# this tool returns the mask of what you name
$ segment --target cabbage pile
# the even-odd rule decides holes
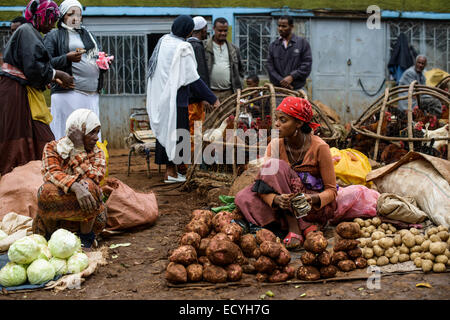
[[[8,251],[8,257],[10,261],[0,270],[0,285],[7,287],[22,285],[28,281],[31,284],[41,284],[53,279],[56,276],[63,275],[69,273],[78,273],[86,269],[89,263],[87,255],[82,252],[80,239],[74,234],[64,229],[59,229],[52,234],[48,243],[43,236],[35,234],[19,239],[12,244]]]

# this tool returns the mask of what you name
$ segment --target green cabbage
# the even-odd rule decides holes
[[[78,273],[84,270],[88,267],[89,263],[89,260],[86,254],[78,252],[77,252],[68,259],[67,264],[68,269],[68,273]]]
[[[52,264],[55,270],[55,274],[58,275],[63,275],[67,273],[67,263],[65,259],[55,258],[57,257],[52,257],[49,261],[50,264]]]
[[[6,238],[7,236],[8,238],[8,234],[6,234],[3,230],[0,230],[0,240],[2,240]]]
[[[55,276],[55,270],[52,264],[50,264],[47,260],[43,259],[37,259],[29,265],[27,269],[27,273],[28,279],[31,284],[41,284],[53,279]]]
[[[53,233],[48,243],[48,246],[52,255],[55,257],[63,259],[69,258],[78,249],[79,243],[76,236],[72,233],[64,229],[59,229]]]
[[[25,267],[21,265],[17,264],[13,262],[8,262],[0,271],[0,284],[5,287],[17,286],[22,284],[26,282],[27,280],[27,275]]]
[[[10,261],[20,264],[28,264],[35,260],[39,256],[40,252],[40,247],[34,239],[27,236],[23,238],[16,240],[10,247],[8,251],[8,257]]]
[[[31,238],[35,240],[39,245],[43,245],[47,246],[48,244],[46,238],[41,235],[37,234],[33,234],[29,236]]]
[[[51,252],[50,251],[46,245],[40,245],[40,253],[38,257],[38,259],[44,259],[48,261],[48,260],[52,258]]]

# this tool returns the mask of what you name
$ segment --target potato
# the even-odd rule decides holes
[[[415,235],[414,237],[415,241],[415,245],[419,245],[419,246],[425,241],[424,236],[419,234],[420,235]]]
[[[443,240],[444,242],[448,240],[449,238],[449,233],[446,231],[441,231],[437,233],[437,236],[439,236],[442,242]]]
[[[430,239],[429,238],[428,234],[425,234],[424,239],[426,240]]]
[[[180,243],[182,245],[191,245],[196,249],[198,249],[201,241],[201,237],[198,233],[192,232],[187,232],[189,233],[185,233],[181,238]]]
[[[233,214],[230,212],[226,211],[222,211],[218,213],[212,218],[212,224],[216,232],[220,232],[220,231],[223,227],[224,226],[231,223],[232,218],[233,220]]]
[[[170,262],[167,267],[166,270],[165,276],[167,280],[168,281],[175,284],[180,283],[186,283],[187,281],[187,273],[186,269],[183,265],[172,262]]]
[[[437,263],[440,263],[447,264],[448,260],[448,257],[445,255],[440,255],[436,256],[436,257],[434,261]]]
[[[274,233],[267,229],[263,229],[265,228],[258,230],[256,233],[256,240],[258,244],[260,244],[264,241],[267,241],[276,242],[276,237]]]
[[[422,252],[422,247],[419,245],[417,245],[411,248],[410,249],[410,253],[418,252]]]
[[[269,257],[273,259],[275,259],[280,255],[281,249],[281,244],[279,243],[268,241],[263,241],[260,246],[260,248],[261,254]]]
[[[356,261],[354,261],[357,268],[362,269],[367,267],[367,261],[366,259],[362,257],[359,257],[354,260]]]
[[[240,237],[243,232],[243,230],[241,226],[240,226],[236,223],[231,223],[222,227],[220,231],[226,234],[230,241],[237,243],[239,242]]]
[[[410,258],[409,254],[400,254],[398,258],[398,259],[400,263],[405,262],[410,260]]]
[[[392,256],[390,259],[389,257],[389,261],[391,264],[395,264],[398,263],[399,259],[399,256],[397,255]]]
[[[449,231],[448,228],[442,225],[440,225],[437,227],[438,231],[439,232],[444,231],[448,232]]]
[[[228,280],[228,275],[227,271],[223,268],[219,266],[213,265],[208,265],[204,267],[203,274],[203,279],[208,282],[215,283],[224,283]]]
[[[393,234],[391,230],[386,230],[386,235],[392,235]]]
[[[394,256],[395,250],[393,247],[388,248],[386,251],[385,249],[384,255],[388,258],[390,258]]]
[[[356,264],[351,260],[342,260],[344,261],[340,261],[337,266],[341,271],[348,272],[356,269]]]
[[[429,252],[425,252],[422,256],[423,259],[425,259],[429,260],[434,261],[435,257],[435,255],[433,255],[433,254]]]
[[[410,260],[413,261],[417,258],[421,258],[421,253],[417,252],[414,252],[410,254]]]
[[[409,248],[413,247],[415,244],[415,240],[414,236],[410,233],[406,233],[402,238],[402,243]]]
[[[316,254],[313,253],[308,251],[306,251],[301,255],[300,259],[303,265],[313,265],[317,264],[317,258]]]
[[[208,210],[194,210],[191,215],[192,218],[190,219],[193,219],[201,217],[206,217],[212,219],[214,215],[212,211]]]
[[[256,273],[256,269],[255,269],[254,265],[249,263],[249,264],[241,266],[243,271],[243,273],[249,274],[253,274]]]
[[[422,259],[419,257],[418,257],[414,259],[414,263],[417,268],[421,268],[422,266]]]
[[[297,270],[296,275],[298,279],[303,280],[310,281],[314,281],[320,279],[320,273],[318,269],[313,266],[300,266]]]
[[[366,247],[372,248],[373,246],[373,240],[372,242],[371,238],[365,238],[368,239],[366,243]]]
[[[380,240],[372,240],[372,247],[377,245],[380,246]]]
[[[450,250],[446,249],[444,253],[445,256],[448,256],[446,257],[450,259]]]
[[[389,237],[385,237],[385,238],[380,239],[379,243],[382,248],[387,249],[392,247],[393,245],[394,247],[394,241],[393,239]]]
[[[402,246],[399,247],[399,250],[400,254],[409,254],[410,251],[408,247],[406,247],[403,243]]]
[[[203,265],[206,265],[211,264],[211,263],[207,257],[206,256],[202,256],[198,258],[198,262]]]
[[[336,265],[341,261],[349,259],[347,253],[343,251],[337,251],[339,252],[334,252],[331,257],[331,264]]]
[[[394,244],[397,246],[400,246],[402,243],[402,238],[400,234],[396,234],[393,239],[394,240]]]
[[[382,257],[378,257],[377,262],[377,266],[384,266],[388,264],[389,264],[389,259],[385,256],[380,256]]]
[[[392,226],[394,225],[389,224],[388,227],[389,227],[389,231],[392,231],[390,232],[395,233],[397,231],[396,227]]]
[[[421,245],[422,251],[428,251],[429,249],[430,243],[431,245],[431,240],[424,240],[424,241]]]
[[[362,235],[360,236],[366,237],[364,238],[368,238],[372,235],[371,234],[370,232],[364,232],[360,234]]]
[[[255,267],[258,272],[262,273],[266,273],[271,274],[275,269],[277,265],[276,264],[272,259],[266,256],[261,255],[256,261],[255,263]]]
[[[227,266],[226,267],[225,269],[227,273],[227,277],[228,281],[232,281],[233,282],[241,280],[243,271],[242,267],[238,264],[231,264]]]
[[[427,234],[429,238],[430,236],[438,233],[439,231],[437,227],[431,227],[433,228],[429,228],[426,232],[426,236]]]
[[[296,270],[294,266],[290,265],[287,265],[283,267],[281,271],[284,273],[286,273],[288,275],[288,279],[294,278],[295,276]]]
[[[365,227],[368,227],[372,225],[371,221],[368,219],[367,221],[366,219],[364,223]]]
[[[443,242],[433,242],[430,244],[429,251],[434,255],[439,255],[444,254],[445,251],[447,247],[447,244]]]
[[[381,219],[379,217],[375,217],[371,219],[371,223],[375,226],[377,227],[377,226],[381,225]]]
[[[257,259],[261,256],[261,252],[259,248],[256,248],[253,252],[251,256],[256,259]]]
[[[187,278],[189,282],[194,282],[201,281],[203,276],[203,266],[200,264],[192,264],[186,267],[187,277]]]
[[[416,228],[410,228],[409,231],[414,235],[419,235],[420,233],[420,231]]]
[[[265,273],[257,273],[256,276],[256,280],[259,282],[267,282],[269,275]]]
[[[385,250],[380,247],[380,246],[377,245],[373,247],[373,251],[375,255],[375,256],[379,257],[383,255]]]
[[[251,234],[246,234],[240,237],[240,246],[242,250],[245,255],[251,257],[253,253],[253,252],[257,247],[257,242],[255,237]]]
[[[376,265],[377,261],[376,259],[368,259],[367,262],[368,265]]]
[[[364,248],[363,253],[364,258],[369,259],[373,257],[374,255],[373,249],[371,248]]]
[[[340,251],[345,251],[353,249],[357,247],[359,243],[359,241],[357,240],[341,239],[337,241],[334,246],[333,249],[335,252]]]
[[[357,248],[347,251],[349,257],[353,259],[355,259],[361,256],[362,256],[362,252],[361,248],[357,247],[359,248]]]
[[[360,239],[356,239],[360,242],[360,247],[366,247],[369,239],[367,238],[358,238]]]
[[[372,225],[368,227],[367,227],[366,231],[370,232],[368,233],[373,233],[376,229],[376,227]]]
[[[208,246],[211,239],[207,238],[203,238],[202,240],[201,238],[200,244],[198,248],[198,254],[199,256],[203,256],[206,255],[206,250]]]
[[[208,229],[211,229],[212,227],[212,218],[207,215],[197,215],[193,217],[190,222],[195,222],[193,221],[205,223],[208,227]]]
[[[433,272],[444,272],[446,271],[446,267],[445,264],[441,263],[435,263],[433,266]]]
[[[288,264],[291,260],[291,256],[289,251],[283,246],[281,246],[281,250],[279,255],[277,259],[276,258],[276,263],[281,266],[284,266]]]
[[[316,261],[322,266],[329,266],[331,263],[331,254],[327,251],[325,249],[325,251],[321,253],[317,256]],[[360,248],[357,249],[361,250]]]
[[[312,232],[310,233],[309,233],[307,238],[304,243],[304,246],[305,250],[310,251],[314,253],[320,253],[324,251],[327,248],[328,242],[321,232]]]
[[[235,262],[238,256],[240,249],[236,244],[230,241],[226,240],[218,240],[212,239],[209,244],[206,251],[206,255],[211,262],[216,265],[224,265],[231,264]]]
[[[441,238],[436,234],[434,234],[430,236],[429,239],[433,242],[441,242]]]
[[[212,238],[213,240],[224,241],[230,241],[230,240],[226,234],[222,232],[218,232],[220,233],[216,233]]]
[[[354,221],[355,222],[359,224],[361,226],[359,227],[364,227],[365,225],[364,220],[360,218],[355,218]]]
[[[190,245],[183,245],[173,251],[173,252],[169,258],[169,261],[172,262],[186,266],[197,262],[197,255],[196,251],[194,247]]]
[[[268,282],[272,283],[283,282],[287,281],[289,276],[288,275],[287,273],[282,272],[279,270],[275,270],[268,278]]]
[[[248,264],[248,260],[245,256],[240,248],[239,247],[237,248],[238,252],[235,262],[236,263],[242,266]]]
[[[371,239],[374,240],[378,240],[382,239],[385,235],[386,234],[380,231],[374,231],[371,236]]]
[[[338,270],[337,269],[334,265],[329,265],[327,266],[322,266],[319,271],[321,277],[326,279],[327,278],[333,278],[336,274]]]
[[[202,239],[203,238],[205,237],[209,234],[210,230],[210,226],[208,226],[205,222],[198,220],[192,220],[186,225],[185,230],[187,232],[194,232],[200,235]]]
[[[426,272],[428,272],[432,270],[433,266],[433,261],[426,259],[422,259],[422,266],[421,266],[423,271]]]

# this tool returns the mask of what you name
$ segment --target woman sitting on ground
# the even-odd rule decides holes
[[[66,123],[66,136],[59,140],[50,142],[45,146],[43,154],[43,173],[45,182],[38,191],[38,213],[33,222],[33,232],[40,234],[49,238],[53,232],[59,228],[64,228],[79,234],[83,247],[90,248],[94,242],[96,237],[106,226],[106,208],[102,201],[103,196],[99,185],[105,175],[106,167],[105,156],[102,150],[96,146],[100,129],[100,122],[97,116],[93,111],[86,109],[78,109],[69,116]]]
[[[286,97],[278,107],[276,111],[275,127],[279,130],[279,138],[272,140],[267,149],[265,161],[253,184],[240,191],[236,196],[235,202],[248,221],[261,227],[269,227],[275,225],[280,228],[289,231],[283,241],[287,248],[296,248],[302,246],[304,239],[309,232],[315,231],[319,228],[310,222],[315,222],[322,226],[326,225],[327,221],[332,218],[336,207],[336,198],[337,192],[334,168],[329,147],[321,138],[311,133],[319,125],[311,122],[313,114],[311,104],[305,99],[294,97]],[[292,197],[299,193],[304,193],[307,201],[311,204],[312,208],[306,216],[296,219],[293,214],[290,201]]]

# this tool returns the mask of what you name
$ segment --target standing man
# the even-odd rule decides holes
[[[231,95],[238,89],[242,89],[242,79],[244,76],[244,68],[242,64],[238,47],[227,41],[228,27],[228,21],[224,18],[217,18],[214,22],[213,27],[214,33],[213,37],[207,40],[205,48],[206,50],[206,57],[210,79],[210,85],[213,92],[221,102]]]
[[[304,86],[311,71],[312,61],[312,57],[310,45],[306,39],[295,35],[292,32],[294,26],[292,17],[288,16],[281,16],[278,20],[278,30],[280,37],[272,42],[269,47],[269,51],[267,61],[267,68],[270,80],[274,85],[289,89],[298,90]]]
[[[21,16],[18,16],[12,20],[11,23],[10,27],[11,33],[14,33],[18,27],[19,27],[23,24],[28,22],[27,21],[25,17]]]

